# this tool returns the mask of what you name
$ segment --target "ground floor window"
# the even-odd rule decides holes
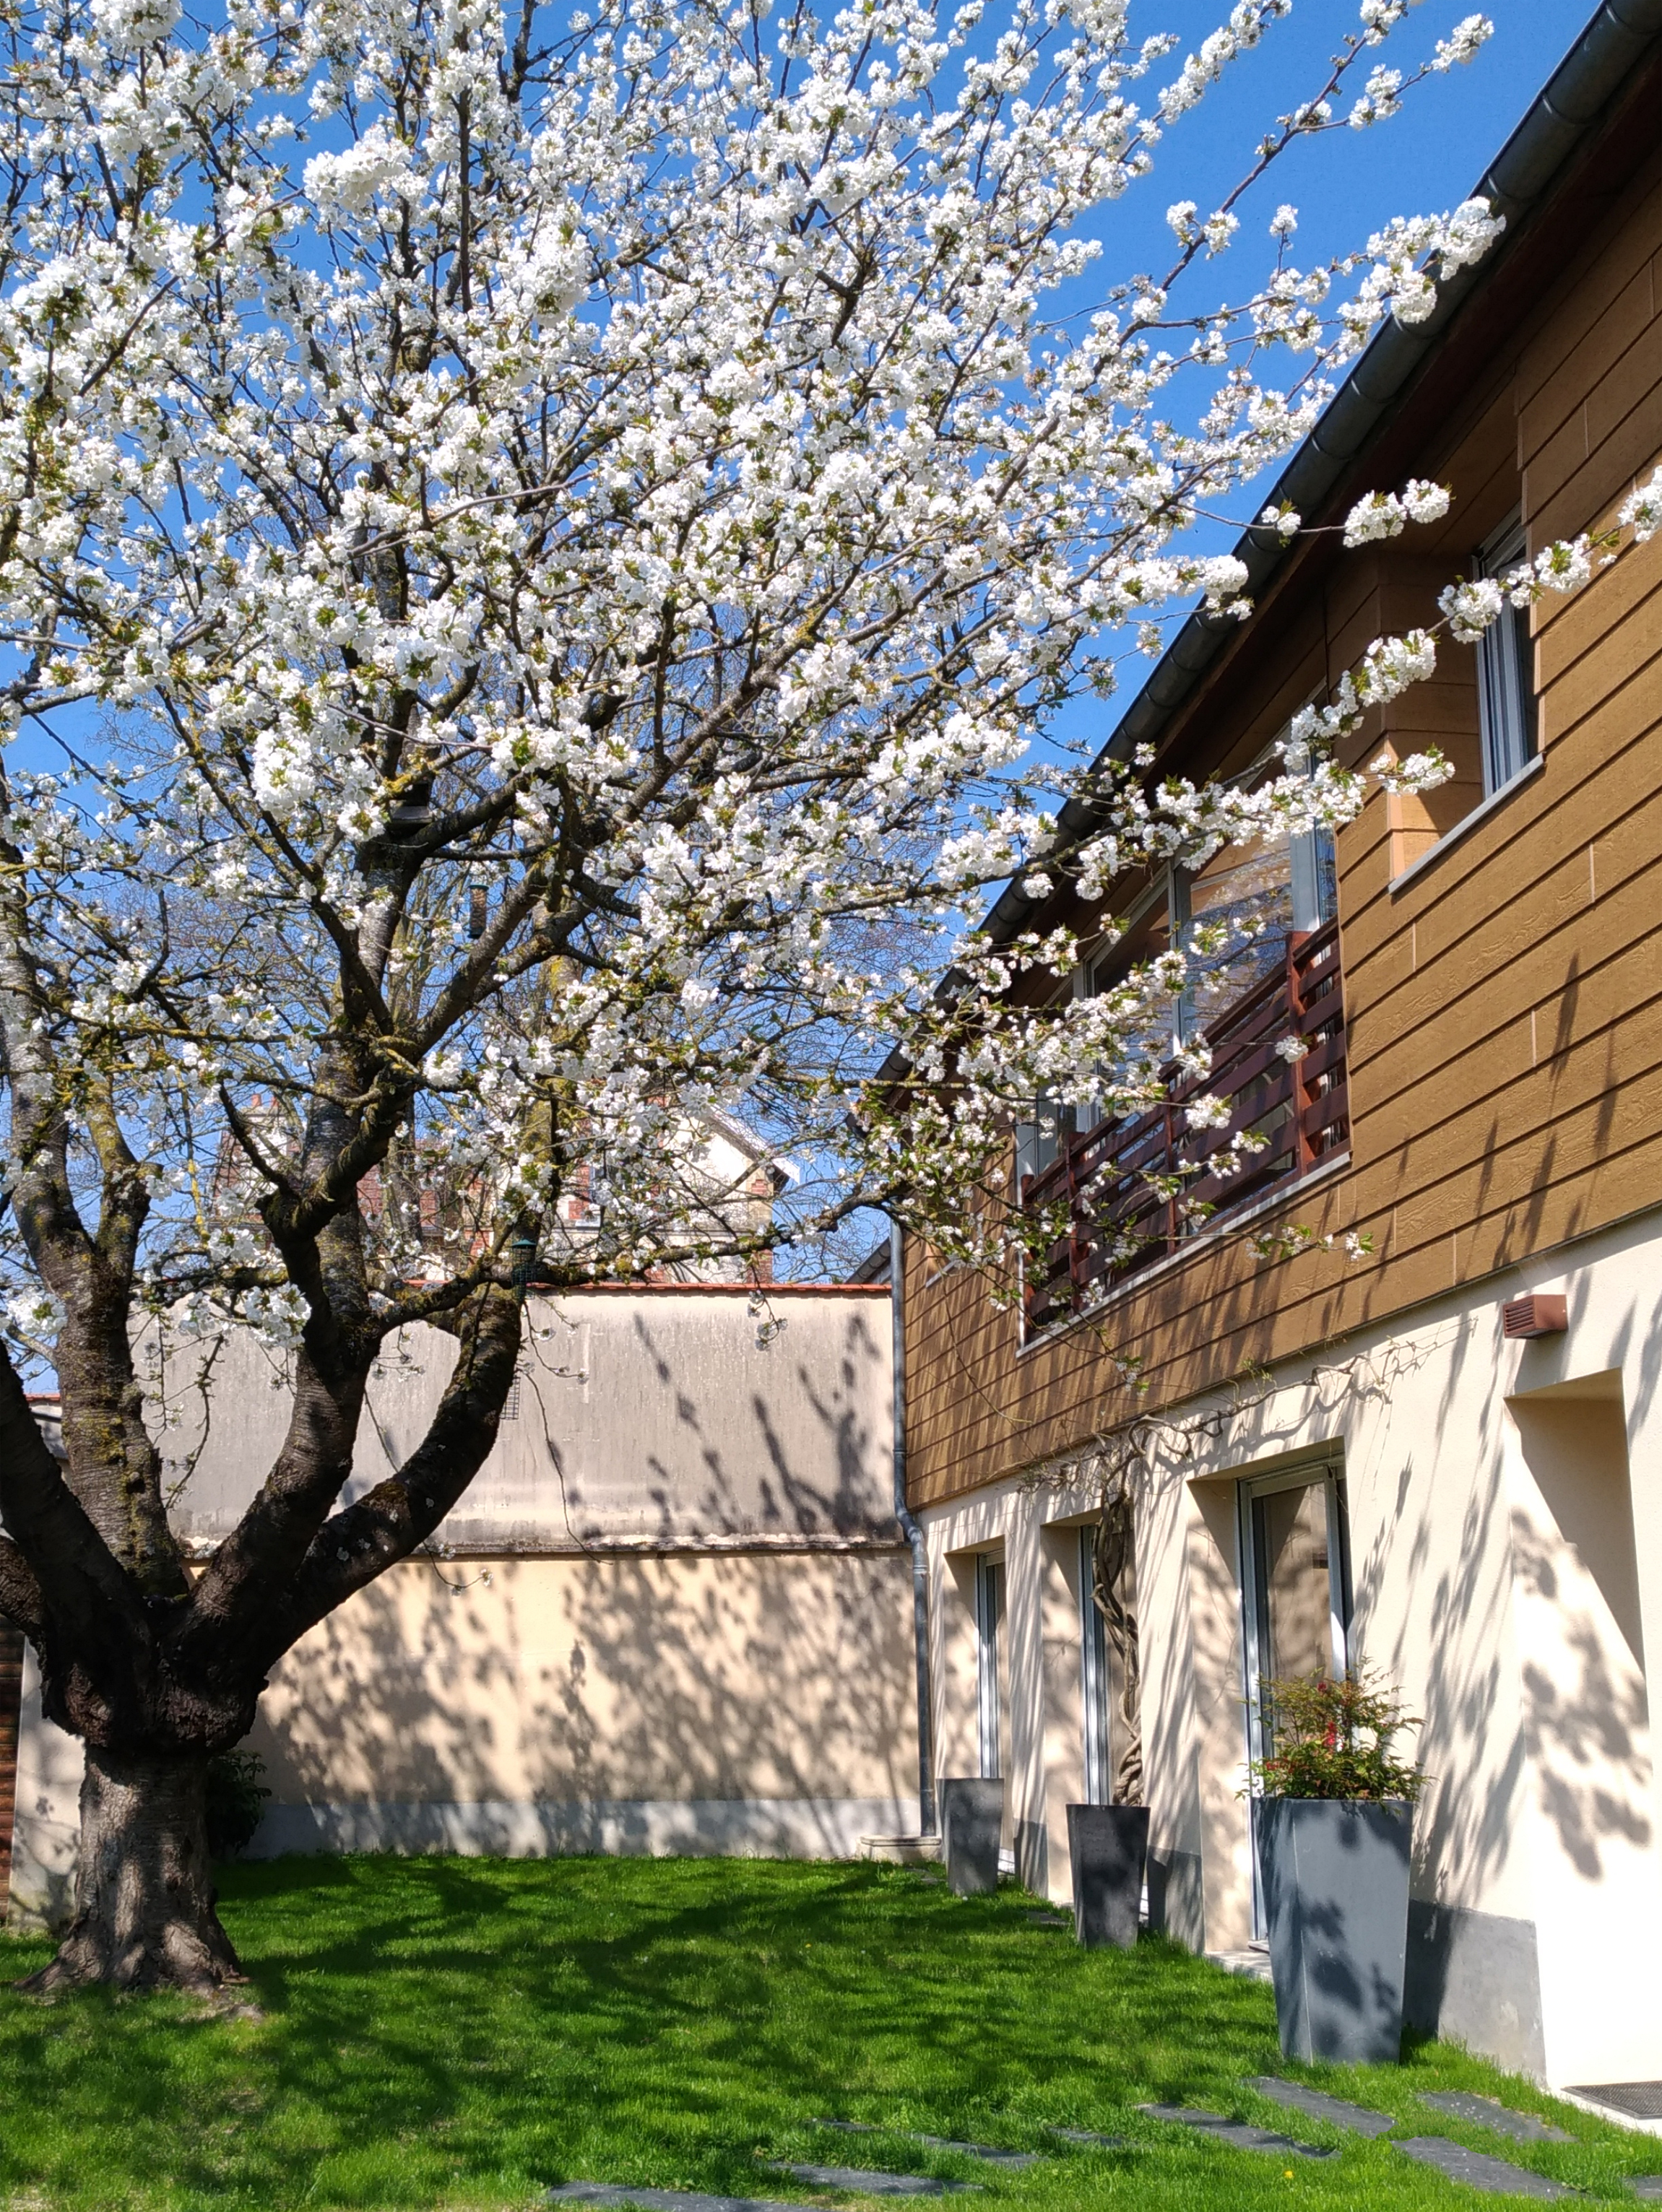
[[[978,1638],[978,1725],[980,1772],[984,1778],[995,1778],[1002,1775],[1001,1714],[1001,1650],[1006,1606],[1005,1566],[1002,1559],[983,1555],[977,1558],[976,1586]]]
[[[1105,1621],[1095,1596],[1096,1528],[1092,1523],[1079,1530],[1079,1579],[1081,1626],[1084,1779],[1084,1802],[1105,1806],[1111,1802],[1111,1756],[1110,1666]]]
[[[1342,1467],[1328,1462],[1243,1482],[1239,1486],[1244,1643],[1249,1757],[1256,1761],[1273,1755],[1275,1746],[1263,1688],[1269,1681],[1345,1673],[1348,1663],[1351,1607],[1347,1521]],[[1254,1931],[1262,1936],[1264,1926],[1254,1849]]]

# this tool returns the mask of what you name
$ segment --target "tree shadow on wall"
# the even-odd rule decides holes
[[[873,1413],[886,1413],[886,1400],[874,1400],[870,1378],[885,1355],[865,1312],[847,1313],[835,1342],[812,1340],[812,1357],[792,1359],[788,1334],[767,1346],[759,1388],[755,1353],[702,1367],[692,1347],[642,1313],[632,1320],[630,1348],[664,1420],[637,1468],[607,1467],[560,1476],[574,1522],[585,1537],[598,1539],[624,1514],[648,1513],[653,1534],[665,1541],[705,1536],[895,1534],[886,1434]],[[545,1443],[557,1467],[560,1458],[556,1423],[545,1423]]]
[[[311,1633],[283,1663],[265,1696],[253,1743],[266,1759],[277,1803],[267,1835],[293,1838],[283,1806],[398,1808],[396,1831],[405,1848],[492,1850],[706,1849],[728,1833],[738,1848],[834,1853],[851,1845],[837,1799],[909,1799],[916,1790],[910,1566],[903,1553],[675,1555],[498,1563],[488,1585],[453,1562],[441,1573],[411,1564],[370,1585]],[[677,1814],[680,1803],[752,1800],[744,1820]],[[380,1814],[332,1838],[362,1845],[390,1830]],[[769,1822],[767,1802],[801,1801]]]
[[[1427,1677],[1418,1754],[1431,1779],[1415,1820],[1415,1896],[1430,1906],[1449,1894],[1469,1905],[1501,1893],[1519,1851],[1530,1876],[1526,1833],[1531,1806],[1583,1880],[1599,1882],[1611,1846],[1648,1847],[1651,1760],[1619,1407],[1609,1409],[1611,1434],[1600,1443],[1592,1407],[1576,1408],[1555,1467],[1532,1431],[1539,1415],[1528,1397],[1507,1401],[1485,1364],[1478,1434],[1459,1406],[1471,1361],[1489,1362],[1488,1342],[1469,1327],[1452,1352],[1442,1404],[1432,1430],[1404,1439],[1392,1510],[1375,1516],[1375,1537],[1355,1570],[1357,1652],[1395,1676]],[[1415,1956],[1415,2019],[1435,2020],[1446,1997],[1452,1948],[1441,1942]],[[1370,1633],[1371,1594],[1385,1588],[1387,1566],[1396,1588],[1426,1593],[1385,1652]],[[1434,1516],[1446,1436],[1467,1440],[1457,1471],[1466,1492],[1456,1539]],[[1519,1919],[1533,1917],[1536,1889],[1513,1885]]]
[[[571,1656],[555,1696],[535,1702],[532,1722],[547,1741],[539,1787],[551,1796],[564,1787],[587,1799],[807,1800],[814,1841],[827,1852],[849,1847],[829,1801],[915,1796],[916,1769],[910,1564],[902,1553],[747,1554],[595,1562],[564,1594]],[[567,1765],[561,1742],[584,1750]]]

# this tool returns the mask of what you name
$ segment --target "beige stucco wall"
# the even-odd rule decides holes
[[[1662,1647],[1662,1220],[1653,1214],[1297,1364],[1181,1408],[1150,1430],[1148,1454],[1135,1471],[1143,1707],[1156,1900],[1184,1939],[1218,1952],[1251,1937],[1238,1483],[1337,1447],[1342,1453],[1354,1583],[1353,1656],[1391,1675],[1425,1723],[1418,1748],[1432,1779],[1417,1818],[1410,1966],[1449,2031],[1556,2082],[1662,2077],[1662,2014],[1645,1994],[1662,1984],[1662,1802],[1652,1753],[1644,1653]],[[973,1736],[973,1623],[963,1612],[977,1549],[995,1546],[1032,1571],[1009,1571],[1013,1820],[1046,1826],[1050,1895],[1068,1896],[1064,1808],[1055,1802],[1082,1730],[1081,1652],[1059,1653],[1068,1624],[1038,1538],[1091,1510],[1093,1483],[1065,1463],[924,1512],[935,1606],[937,1740],[961,1753]],[[1518,1343],[1501,1335],[1501,1304],[1525,1291],[1565,1291],[1571,1324],[1563,1335]]]
[[[265,1697],[255,1736],[274,1792],[261,1850],[336,1844],[529,1850],[543,1848],[802,1849],[843,1856],[861,1837],[916,1826],[916,1756],[909,1556],[892,1551],[843,1554],[739,1552],[648,1557],[473,1559],[397,1567],[314,1629],[281,1663]]]
[[[24,1929],[60,1925],[68,1918],[78,1832],[78,1796],[82,1769],[82,1746],[42,1718],[40,1675],[34,1650],[26,1646],[20,1717],[11,1874],[7,1924]]]
[[[579,1849],[851,1855],[864,1835],[916,1832],[919,1816],[910,1559],[893,1518],[891,1316],[886,1291],[779,1289],[758,1312],[743,1292],[688,1285],[531,1298],[518,1395],[488,1462],[428,1553],[391,1571],[314,1629],[275,1669],[253,1735],[274,1792],[255,1851],[347,1848],[526,1852]],[[234,1524],[279,1449],[289,1403],[283,1360],[245,1334],[214,1347],[153,1337],[141,1346],[182,1539],[204,1557]],[[80,1748],[41,1718],[37,1686],[24,1703],[14,1910],[20,1920],[61,1914],[74,1849]],[[451,1339],[420,1327],[391,1339],[374,1376],[347,1498],[383,1477],[418,1442],[454,1361]]]

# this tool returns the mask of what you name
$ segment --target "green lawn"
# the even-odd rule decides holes
[[[30,2212],[73,2208],[529,2207],[546,2183],[577,2177],[755,2195],[813,2195],[763,2168],[769,2155],[983,2179],[988,2212],[1062,2212],[1062,2208],[1434,2207],[1483,2202],[1378,2144],[1341,2136],[1265,2105],[1240,2087],[1241,2075],[1278,2067],[1272,1996],[1156,1940],[1128,1954],[1080,1952],[1068,1930],[1036,1924],[1022,1893],[961,1903],[917,1872],[882,1867],[723,1862],[355,1860],[240,1866],[225,1877],[224,1917],[250,1970],[263,2021],[215,2019],[178,2000],[76,1998],[49,2008],[0,1990],[0,2203]],[[1662,2144],[1605,2126],[1448,2047],[1427,2046],[1399,2069],[1319,2069],[1321,2085],[1619,2201],[1626,2174],[1662,2169]],[[1323,2165],[1230,2152],[1142,2118],[1142,2100],[1206,2104],[1344,2150]],[[1557,2118],[1574,2144],[1512,2148],[1415,2106],[1416,2090],[1471,2087]],[[889,2138],[837,2136],[813,2125],[825,2116],[884,2122],[1056,2154],[1024,2174],[994,2172]],[[1075,2150],[1045,2143],[1045,2122],[1123,2133],[1124,2150]],[[26,1973],[46,1955],[43,1943],[0,1942],[0,1972]]]

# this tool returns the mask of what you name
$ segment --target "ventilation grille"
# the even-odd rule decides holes
[[[1662,2080],[1574,2087],[1569,2094],[1637,2119],[1653,2120],[1662,2119]]]
[[[1507,1339],[1528,1339],[1565,1331],[1568,1326],[1567,1301],[1563,1294],[1537,1294],[1507,1302],[1503,1307],[1503,1333]]]

